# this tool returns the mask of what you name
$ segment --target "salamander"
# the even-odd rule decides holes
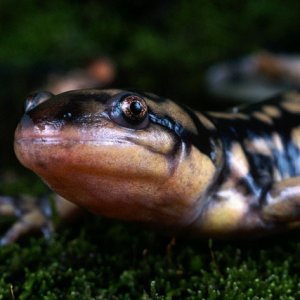
[[[170,233],[194,237],[254,237],[283,231],[300,225],[300,92],[292,91],[246,107],[236,107],[226,112],[197,112],[186,106],[150,93],[119,90],[100,90],[87,89],[66,92],[55,96],[46,92],[33,94],[25,101],[25,112],[16,130],[14,146],[16,155],[22,164],[36,173],[59,195],[55,198],[60,215],[67,215],[76,208],[67,200],[100,216],[138,222]],[[34,208],[26,211],[4,237],[2,244],[15,239],[22,233],[48,222],[47,215]],[[10,208],[5,210],[13,213],[14,201],[7,198],[0,205]]]

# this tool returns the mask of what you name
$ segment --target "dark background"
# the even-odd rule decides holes
[[[218,109],[224,106],[212,101],[205,90],[204,73],[211,64],[266,49],[278,53],[286,52],[291,53],[299,52],[300,12],[300,2],[295,0],[286,1],[270,0],[237,1],[233,0],[217,1],[206,0],[176,1],[128,1],[124,0],[108,1],[73,0],[57,1],[19,1],[1,0],[0,7],[0,135],[1,139],[0,150],[0,169],[18,168],[12,147],[14,130],[22,111],[23,101],[30,92],[38,88],[44,83],[49,72],[63,72],[70,69],[83,66],[89,59],[101,55],[109,56],[116,63],[117,75],[112,87],[133,88],[149,91],[178,100],[198,109]]]

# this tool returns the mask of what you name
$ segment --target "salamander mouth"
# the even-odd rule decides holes
[[[86,144],[103,146],[108,145],[130,145],[135,144],[125,139],[116,139],[110,138],[98,140],[99,139],[87,139],[83,138],[79,139],[68,139],[60,137],[21,137],[19,138],[15,138],[15,143],[20,145],[24,144],[31,145],[29,144],[36,145],[34,144],[43,145],[41,144],[48,145],[65,145]]]

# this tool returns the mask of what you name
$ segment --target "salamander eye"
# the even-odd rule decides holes
[[[111,118],[117,123],[122,126],[140,129],[145,127],[148,123],[148,107],[144,99],[136,95],[129,95],[122,98],[115,104],[111,112]]]
[[[141,98],[137,96],[127,96],[119,102],[119,105],[124,117],[129,122],[134,123],[138,123],[144,120],[147,114],[147,106],[144,100]]]
[[[25,113],[26,113],[30,111],[41,103],[49,99],[54,96],[52,93],[48,92],[37,92],[28,96],[25,101],[24,105],[24,109]]]

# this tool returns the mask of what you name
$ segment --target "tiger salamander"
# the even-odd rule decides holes
[[[226,237],[245,236],[259,236],[284,230],[300,225],[300,92],[293,91],[247,107],[235,108],[228,112],[196,112],[185,106],[152,94],[118,90],[78,90],[55,95],[44,92],[34,94],[25,101],[25,112],[15,132],[15,153],[22,164],[36,173],[60,196],[56,198],[59,212],[63,215],[76,206],[67,204],[66,199],[77,205],[102,216],[124,220],[137,221],[169,232],[194,236]],[[26,231],[43,222],[35,211],[26,211],[1,242],[10,242]],[[13,201],[7,200],[2,202],[12,212]],[[26,223],[26,229],[20,225]]]

